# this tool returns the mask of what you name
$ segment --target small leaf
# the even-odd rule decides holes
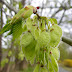
[[[33,72],[39,72],[39,68],[40,68],[39,64],[37,64]]]
[[[49,44],[51,47],[55,47],[59,44],[62,34],[62,29],[57,25],[53,25],[51,29],[50,30],[50,35],[51,39]]]
[[[9,51],[8,56],[11,56],[12,55],[12,51]]]
[[[2,60],[1,63],[1,67],[4,67],[7,62],[8,64],[9,59],[8,61],[8,58],[6,58]]]
[[[36,29],[34,33],[34,36],[36,40],[37,40],[40,34],[40,29]]]
[[[21,40],[21,44],[25,47],[29,45],[33,40],[34,39],[31,33],[28,32],[23,35],[22,36]]]
[[[38,26],[38,16],[36,15],[33,17],[33,21],[36,26]]]
[[[32,25],[32,21],[29,17],[26,22],[27,28],[29,30],[31,30]]]
[[[58,48],[52,48],[52,50],[51,50],[53,55],[56,60],[58,60],[60,56],[60,53]]]
[[[52,24],[58,24],[56,19],[54,18],[50,18],[49,20],[51,23]]]
[[[41,47],[45,47],[49,44],[50,40],[50,34],[47,32],[44,32],[40,33],[40,34],[37,40],[37,41],[40,46]]]
[[[21,36],[19,35],[21,35],[23,31],[22,32],[23,28],[22,30],[22,26],[21,22],[14,24],[12,28],[13,38],[13,40],[17,39],[17,38]]]
[[[42,67],[41,69],[40,67],[40,72],[48,72],[48,70],[46,68]]]
[[[12,25],[8,23],[8,24],[5,25],[0,32],[0,35],[8,31],[12,28]]]
[[[48,66],[49,72],[54,72],[53,66],[52,65],[50,61],[48,62],[49,64]]]
[[[26,23],[23,27],[23,32],[27,31],[27,26]]]
[[[7,8],[5,8],[5,12],[7,12]]]
[[[22,48],[22,49],[27,60],[28,62],[29,60],[32,65],[34,63],[35,55],[35,51],[36,41],[33,39],[30,43],[30,44],[25,47]],[[29,39],[28,38],[28,40],[29,40]]]
[[[20,51],[19,55],[18,53],[18,58],[22,60],[24,59],[24,55],[22,51]]]
[[[23,6],[21,2],[19,2],[19,9],[23,8]]]
[[[56,60],[52,54],[51,56],[50,56],[53,68],[54,68],[55,72],[58,72],[58,68],[59,70],[58,65],[58,64]]]

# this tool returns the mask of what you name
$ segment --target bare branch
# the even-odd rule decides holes
[[[15,12],[16,13],[18,12],[13,8],[15,7],[12,7],[8,4],[2,0],[1,1],[1,3],[5,4],[10,10]]]
[[[42,4],[41,13],[41,17],[42,15],[44,4],[44,0],[43,0]]]
[[[64,14],[66,10],[65,9],[60,20],[58,24],[59,25],[61,23],[64,16]]]
[[[70,45],[71,47],[72,45],[72,39],[69,39],[65,37],[62,37],[62,41]]]
[[[51,18],[55,16],[58,12],[62,10],[63,9],[58,9],[51,17]]]

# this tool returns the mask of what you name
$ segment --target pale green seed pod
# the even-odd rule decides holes
[[[36,66],[33,72],[39,72],[39,68],[40,68],[39,64],[37,65]]]
[[[38,27],[36,30],[35,28],[34,36],[36,40],[37,40],[40,34],[41,31]]]
[[[55,59],[58,60],[60,57],[60,52],[58,48],[52,48],[51,51]]]
[[[51,39],[49,45],[52,47],[56,47],[59,43],[62,35],[62,31],[61,28],[57,25],[53,25],[51,29],[50,30],[50,35]]]
[[[35,57],[37,55],[35,54],[35,46],[36,46],[36,42],[32,36],[33,40],[32,41],[28,38],[28,40],[31,43],[29,44],[26,47],[23,45],[22,51],[24,52],[24,54],[27,61],[30,61],[31,64],[33,64],[34,63]],[[27,40],[26,41],[27,41]],[[29,40],[30,40],[30,41]],[[30,41],[31,41],[31,42]]]
[[[48,71],[45,67],[41,67],[40,70],[40,72],[48,72]]]
[[[33,39],[33,38],[32,34],[27,32],[27,33],[24,34],[21,39],[21,44],[25,47],[31,43]]]
[[[28,18],[26,22],[27,28],[29,30],[31,30],[32,26],[32,22],[31,18]]]
[[[39,36],[37,42],[38,43],[40,47],[45,47],[49,44],[50,40],[50,34],[47,32],[42,32]]]

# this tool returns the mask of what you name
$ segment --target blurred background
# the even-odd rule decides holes
[[[0,30],[1,30],[8,20],[12,18],[19,10],[28,5],[31,5],[35,7],[39,7],[38,11],[37,11],[40,16],[44,16],[54,18],[56,18],[58,22],[58,24],[62,29],[63,33],[61,42],[60,42],[58,47],[60,51],[60,58],[58,62],[59,64],[59,72],[72,72],[72,0],[0,0]],[[0,35],[0,72],[32,72],[34,68],[35,65],[30,65],[30,63],[26,61],[25,57],[23,61],[22,61],[18,59],[19,47],[18,45],[12,44],[14,43],[10,40],[12,40],[12,36],[9,36],[5,37],[6,33],[2,35]],[[8,53],[9,54],[11,53],[10,50],[12,51],[12,56],[8,57]],[[6,59],[7,57],[9,60],[8,62]]]

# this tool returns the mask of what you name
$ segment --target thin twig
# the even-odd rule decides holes
[[[59,26],[60,24],[61,23],[64,16],[66,10],[65,9],[60,20],[58,24]]]
[[[1,3],[5,4],[10,10],[15,12],[16,15],[17,13],[18,12],[14,9],[15,8],[11,6],[2,0],[1,1]]]
[[[40,20],[40,16],[36,13],[36,14]]]
[[[62,10],[62,9],[59,8],[54,14],[52,14],[51,18],[55,16],[58,12]]]
[[[41,13],[41,17],[42,15],[44,4],[44,0],[43,0],[42,4]]]

